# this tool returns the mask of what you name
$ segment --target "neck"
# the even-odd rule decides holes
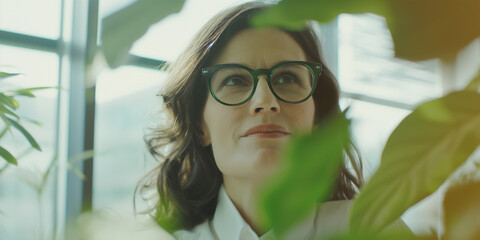
[[[246,179],[230,178],[224,176],[224,183],[225,189],[228,195],[240,214],[246,222],[258,236],[263,235],[266,231],[265,229],[261,229],[261,226],[258,208],[257,205],[259,196],[258,191],[262,184],[256,181],[250,179]]]

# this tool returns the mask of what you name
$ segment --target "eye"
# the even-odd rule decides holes
[[[250,84],[251,84],[249,80],[242,76],[234,75],[235,76],[230,76],[223,80],[222,82],[222,86],[230,87],[241,86],[250,86]]]
[[[299,83],[298,79],[294,74],[288,73],[283,73],[279,75],[274,79],[274,83],[277,84],[297,84]]]

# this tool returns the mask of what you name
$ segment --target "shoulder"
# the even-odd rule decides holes
[[[178,240],[207,240],[214,239],[212,232],[210,229],[210,222],[211,221],[207,220],[191,229],[192,230],[179,230],[173,233],[173,236]]]
[[[353,200],[341,200],[337,201],[332,201],[326,202],[318,206],[317,214],[314,225],[315,225],[315,237],[330,237],[338,234],[345,233],[349,231],[349,222],[350,212]],[[414,237],[413,233],[400,217],[396,221],[389,225],[383,230],[387,231],[391,231],[406,234],[405,236],[409,236]]]
[[[331,201],[320,204],[317,210],[316,215],[314,222],[315,233],[315,237],[326,237],[338,234],[347,232],[349,229],[349,216],[352,200],[340,200],[336,201]]]

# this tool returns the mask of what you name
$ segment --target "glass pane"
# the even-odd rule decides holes
[[[174,60],[193,38],[193,37],[210,18],[221,10],[239,3],[248,1],[246,0],[211,0],[207,2],[203,0],[187,0],[183,8],[180,13],[170,16],[158,23],[152,26],[146,34],[134,44],[130,53],[149,58],[160,59],[170,61]]]
[[[40,1],[36,0],[0,0],[0,29],[15,32],[47,38],[56,39],[60,36],[60,32],[61,4],[61,0],[44,0]]]
[[[339,79],[342,90],[349,93],[365,95],[381,99],[385,99],[410,105],[415,105],[422,101],[439,96],[441,93],[441,89],[437,67],[437,61],[433,60],[424,62],[412,62],[400,59],[394,57],[393,43],[384,18],[373,14],[355,15],[342,14],[339,18]]]
[[[144,144],[143,136],[148,127],[152,126],[153,118],[151,114],[160,111],[160,97],[156,96],[167,74],[159,71],[129,66],[125,66],[114,70],[106,70],[101,73],[98,79],[96,91],[95,150],[94,170],[93,205],[94,209],[112,209],[119,213],[126,214],[133,214],[133,192],[140,179],[152,166],[148,164],[153,162],[146,160],[151,158]]]
[[[18,157],[18,167],[11,165],[7,166],[4,160],[0,158],[0,169],[6,168],[0,174],[0,210],[4,214],[0,214],[0,239],[51,239],[54,227],[55,211],[55,168],[51,173],[44,185],[42,185],[42,179],[55,155],[57,126],[56,120],[57,116],[57,89],[35,91],[36,98],[20,97],[16,98],[20,106],[17,113],[22,117],[21,124],[36,140],[42,149],[42,151],[33,150],[24,136],[15,129],[8,133],[0,139],[0,145],[10,151],[14,156]],[[19,72],[21,75],[1,80],[1,91],[44,86],[55,86],[58,81],[58,67],[59,61],[57,55],[50,53],[0,45],[0,70],[5,70]],[[26,119],[31,119],[39,122],[40,126],[32,123]],[[0,130],[6,125],[0,120]]]
[[[100,19],[101,19],[109,15],[134,2],[136,1],[134,0],[99,0],[99,13]]]

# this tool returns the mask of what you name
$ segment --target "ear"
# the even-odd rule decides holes
[[[211,144],[211,140],[210,136],[209,131],[205,123],[203,121],[202,124],[200,126],[200,131],[199,135],[201,143],[202,146],[205,147]]]

